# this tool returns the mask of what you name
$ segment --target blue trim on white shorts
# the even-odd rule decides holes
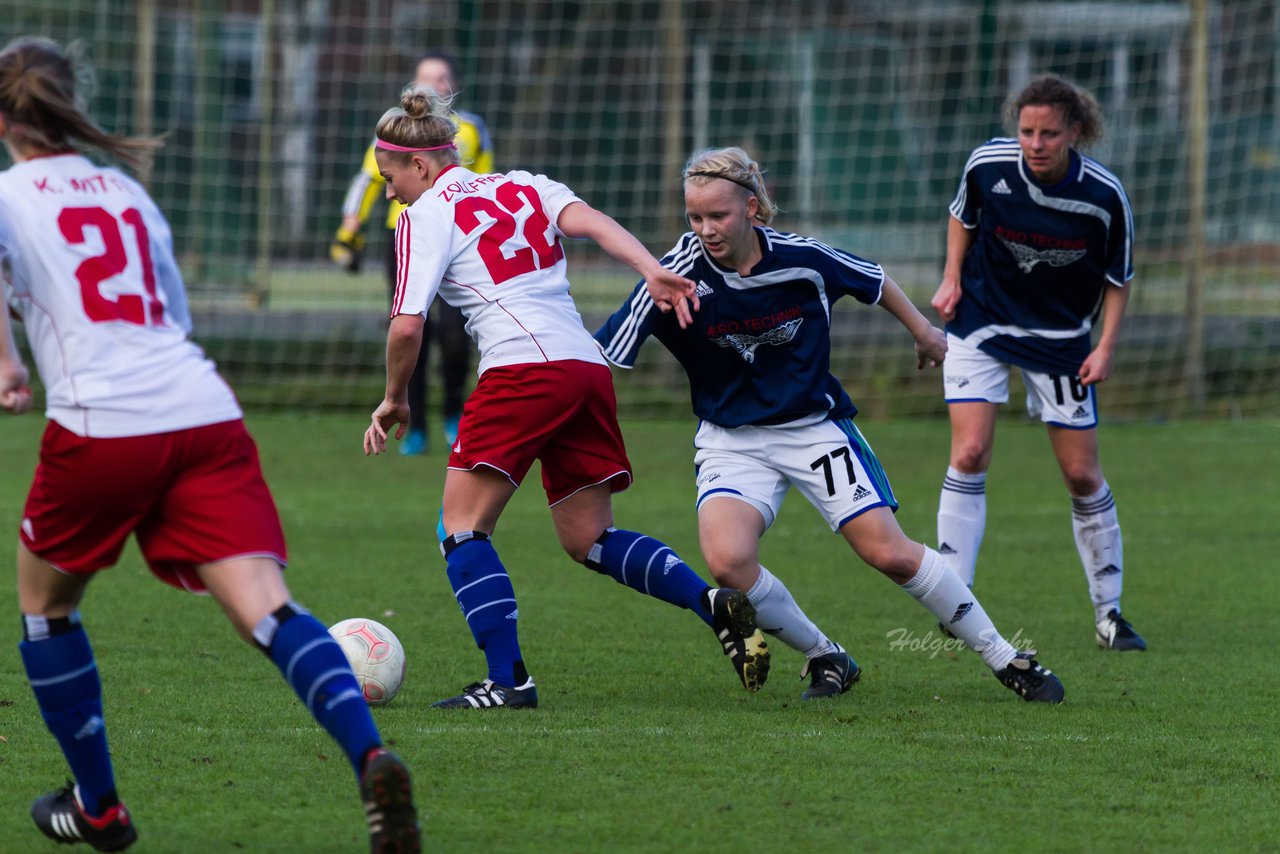
[[[896,513],[897,507],[896,503],[892,505],[884,501],[862,508],[840,521],[833,533],[840,533],[840,529],[846,524],[861,515],[871,510],[881,507],[889,507],[891,511]]]
[[[735,489],[721,487],[709,490],[697,497],[696,503],[696,507],[700,507],[701,503],[706,499],[717,494],[728,494],[746,498],[743,493]]]

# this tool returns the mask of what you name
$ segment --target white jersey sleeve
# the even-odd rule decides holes
[[[399,215],[394,234],[397,278],[391,315],[406,314],[418,314],[425,317],[439,287],[450,260],[453,225],[448,209],[437,206],[426,206],[411,217],[407,208]]]
[[[25,160],[0,174],[0,254],[7,256],[10,301],[22,320],[47,399],[47,416],[77,435],[104,438],[161,433],[241,418],[235,397],[202,351],[187,339],[190,317],[182,281],[173,255],[170,228],[141,185],[114,169],[98,166],[76,153]]]
[[[582,201],[570,188],[543,175],[531,175],[527,173],[521,173],[528,177],[542,199],[543,209],[549,221],[554,224],[557,234],[564,236],[558,225],[560,215],[571,203]]]

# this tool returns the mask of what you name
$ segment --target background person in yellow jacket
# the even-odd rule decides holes
[[[470,363],[471,343],[465,329],[465,320],[461,311],[437,299],[427,319],[417,364],[409,384],[408,394],[411,413],[410,430],[400,445],[402,455],[424,454],[428,447],[426,408],[429,343],[433,337],[439,342],[441,361],[443,435],[449,446],[455,443]],[[384,197],[385,182],[378,170],[372,143],[367,149],[360,172],[353,180],[344,200],[342,221],[330,250],[332,261],[352,272],[357,271],[365,241],[361,231],[379,200]],[[462,165],[481,175],[494,171],[492,143],[485,122],[477,115],[464,111],[454,111],[453,118],[459,129],[455,141]],[[428,86],[442,94],[457,92],[456,62],[449,54],[433,50],[423,55],[417,63],[414,84]],[[394,294],[396,278],[396,254],[389,240],[386,261],[389,293]],[[404,205],[392,201],[386,220],[386,228],[393,230]]]

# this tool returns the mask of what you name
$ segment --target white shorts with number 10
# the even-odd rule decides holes
[[[948,351],[943,362],[944,396],[947,403],[975,402],[1008,403],[1011,366],[948,333]],[[1078,376],[1060,376],[1021,369],[1023,380],[1027,393],[1027,408],[1029,416],[1051,425],[1071,429],[1091,429],[1098,426],[1095,389],[1081,384]]]
[[[861,513],[878,506],[898,507],[887,478],[873,451],[850,419],[812,421],[806,419],[781,425],[726,428],[703,421],[695,435],[698,506],[710,498],[723,496],[738,499],[756,508],[764,518],[766,529],[773,523],[789,488],[793,484],[822,515],[833,531]]]

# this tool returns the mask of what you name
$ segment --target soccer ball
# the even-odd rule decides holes
[[[385,626],[371,619],[353,618],[336,623],[328,631],[341,647],[353,670],[369,706],[379,706],[390,702],[402,685],[406,669],[406,660],[403,647],[393,632]]]

